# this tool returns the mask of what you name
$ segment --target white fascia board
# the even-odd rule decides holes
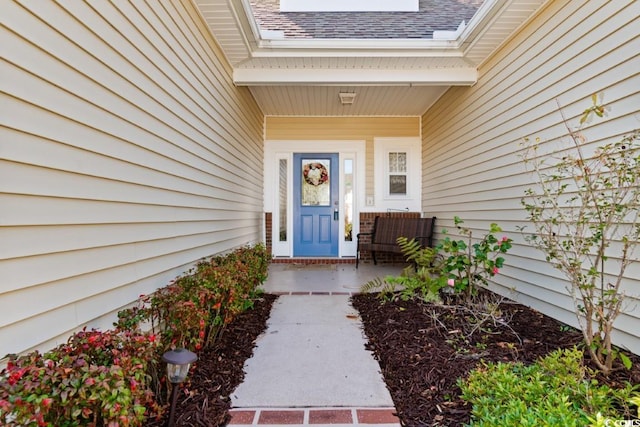
[[[454,40],[414,39],[284,39],[280,38],[266,39],[262,38],[258,43],[258,48],[266,50],[282,49],[303,50],[321,50],[336,51],[353,50],[382,51],[386,50],[405,51],[409,50],[414,51],[420,50],[441,52],[448,50],[456,50],[460,48],[459,38]]]
[[[481,25],[485,28],[489,25],[486,21],[491,19],[491,17],[497,13],[500,8],[508,6],[511,2],[511,0],[485,0],[480,6],[469,22],[462,30],[458,37],[462,44]]]
[[[389,48],[385,49],[377,48],[369,50],[345,47],[343,50],[319,49],[315,50],[309,49],[260,49],[252,51],[252,58],[269,58],[273,59],[282,58],[369,58],[373,59],[380,58],[463,58],[463,54],[461,50],[457,49],[399,49]]]
[[[392,2],[388,0],[280,0],[280,12],[339,12],[343,11],[354,12],[364,12],[362,11],[377,12],[385,11],[394,12],[416,12],[420,9],[418,0],[395,0]]]
[[[466,26],[466,22],[462,21],[461,23],[455,31],[451,31],[433,30],[433,40],[458,40],[461,34],[464,30]]]
[[[236,85],[243,86],[266,85],[398,85],[417,86],[424,85],[469,86],[477,83],[478,73],[476,67],[460,67],[456,68],[438,68],[414,70],[380,69],[288,69],[240,68],[234,69],[233,78]]]

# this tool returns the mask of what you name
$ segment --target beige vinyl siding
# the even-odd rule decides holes
[[[373,141],[375,137],[420,137],[420,117],[295,117],[267,116],[266,121],[266,140],[362,140],[366,141],[366,194],[374,194],[374,158]]]
[[[374,137],[412,137],[419,136],[420,128],[420,117],[297,117],[267,116],[266,121],[266,140],[366,140],[372,142]]]
[[[263,115],[247,89],[233,86],[231,69],[189,0],[152,2],[4,1],[0,18],[0,90],[0,273],[0,358],[6,354],[55,345],[81,326],[109,328],[117,311],[143,294],[165,285],[199,259],[262,239],[262,201]]]
[[[458,214],[477,235],[483,235],[491,222],[498,222],[516,242],[507,257],[507,265],[495,279],[503,292],[565,322],[576,324],[572,302],[566,290],[567,283],[562,274],[544,261],[544,254],[527,245],[517,227],[525,224],[526,213],[519,203],[525,189],[534,185],[518,154],[524,137],[539,137],[544,141],[556,141],[566,133],[557,102],[572,125],[576,125],[581,112],[590,105],[590,94],[602,92],[610,111],[606,120],[596,120],[585,133],[592,146],[600,145],[609,138],[617,138],[639,127],[640,87],[640,35],[640,1],[603,2],[551,1],[482,66],[478,83],[470,88],[451,88],[423,117],[423,203],[425,211],[438,217],[438,232],[444,227],[454,232],[452,217]],[[626,287],[633,299],[628,306],[629,312],[618,319],[616,343],[640,354],[640,267],[637,263],[627,270]]]

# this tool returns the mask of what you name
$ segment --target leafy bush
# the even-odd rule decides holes
[[[123,325],[129,328],[136,327],[143,322],[150,322],[153,332],[161,337],[161,352],[178,346],[196,351],[212,346],[225,325],[232,321],[234,317],[252,306],[255,298],[259,292],[258,287],[266,278],[270,258],[263,244],[250,247],[243,247],[223,256],[217,256],[207,260],[202,260],[184,275],[177,278],[169,285],[150,295],[141,296],[138,306],[120,312],[118,325]]]
[[[462,391],[462,397],[473,405],[471,427],[503,427],[550,426],[583,427],[589,425],[595,414],[616,419],[632,417],[628,404],[634,389],[629,385],[623,389],[615,390],[605,385],[600,385],[597,380],[588,378],[588,373],[583,363],[584,353],[574,347],[574,349],[556,350],[534,364],[525,367],[522,363],[507,363],[487,364],[471,372],[468,379],[458,381]]]
[[[183,347],[197,351],[213,343],[219,331],[239,313],[251,307],[258,292],[257,287],[266,279],[269,257],[263,244],[239,249],[227,255],[201,261],[196,267],[167,286],[148,296],[141,296],[136,307],[119,312],[115,329],[103,332],[84,330],[73,335],[68,342],[44,354],[36,351],[20,357],[12,356],[6,368],[0,374],[0,425],[20,427],[66,427],[85,426],[132,427],[141,426],[148,417],[162,415],[165,407],[159,403],[168,394],[160,386],[164,382],[159,368],[161,355],[168,349]],[[151,330],[146,333],[141,332],[141,324],[149,323]]]
[[[400,276],[388,276],[383,279],[377,278],[368,282],[361,287],[361,292],[368,292],[379,289],[379,297],[383,299],[392,300],[399,298],[403,300],[409,300],[417,297],[428,302],[439,301],[439,291],[442,286],[438,278],[438,254],[436,249],[427,247],[423,248],[417,240],[404,237],[398,237],[397,242],[401,249],[406,260],[413,264],[404,269]]]
[[[22,357],[11,357],[6,368],[0,376],[0,424],[10,426],[49,426],[54,427],[89,426],[140,426],[146,418],[161,413],[150,387],[149,369],[154,359],[157,342],[154,335],[120,331],[101,332],[93,330],[77,332],[67,342],[43,355],[36,351]]]
[[[454,220],[456,226],[465,239],[455,240],[447,236],[435,247],[443,257],[441,280],[451,286],[458,292],[466,292],[468,296],[474,292],[474,287],[481,285],[487,286],[489,278],[495,276],[504,265],[504,258],[500,255],[507,252],[512,246],[512,239],[503,236],[500,241],[493,235],[503,230],[495,223],[490,224],[490,231],[479,240],[474,243],[471,229],[461,226],[465,222],[455,215]]]
[[[493,234],[503,230],[496,224],[492,222],[489,232],[482,239],[474,241],[471,229],[461,226],[465,222],[455,215],[454,221],[460,233],[465,236],[465,240],[455,240],[447,236],[434,248],[422,248],[417,241],[401,237],[397,241],[406,259],[413,266],[405,268],[400,276],[388,276],[383,279],[375,279],[362,286],[361,291],[365,293],[380,288],[379,297],[386,299],[393,299],[397,297],[405,300],[417,297],[425,301],[439,301],[441,289],[449,289],[454,292],[466,294],[468,299],[475,294],[476,287],[482,285],[487,286],[489,278],[495,276],[503,266],[505,261],[501,254],[505,254],[512,246],[512,239],[505,236],[499,241]],[[446,234],[448,230],[442,230]]]

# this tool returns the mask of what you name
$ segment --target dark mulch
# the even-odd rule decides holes
[[[175,426],[184,426],[213,427],[225,425],[230,421],[229,411],[231,404],[230,395],[244,379],[243,367],[246,360],[251,357],[256,339],[266,328],[266,324],[273,304],[278,296],[266,294],[255,302],[254,308],[246,311],[233,320],[224,330],[213,349],[201,352],[198,360],[192,369],[188,384],[179,393],[176,407]],[[149,421],[145,427],[164,427],[169,417],[168,409],[164,420]]]
[[[530,308],[508,301],[501,303],[499,317],[505,324],[490,319],[466,341],[465,338],[473,328],[471,313],[462,311],[452,300],[441,306],[413,301],[402,301],[383,303],[372,294],[363,294],[352,297],[352,303],[363,319],[365,332],[369,339],[368,347],[379,361],[386,384],[390,391],[402,424],[406,426],[461,426],[469,422],[471,409],[459,396],[460,391],[456,384],[457,378],[463,378],[481,361],[518,361],[530,363],[556,349],[571,347],[582,343],[581,333]],[[255,308],[244,313],[229,324],[213,350],[201,353],[187,385],[179,394],[176,415],[176,426],[190,426],[207,427],[222,426],[229,422],[230,395],[244,378],[243,365],[252,354],[256,338],[263,332],[276,296],[267,294],[255,304]],[[631,371],[619,370],[606,379],[597,378],[615,387],[627,381],[636,384],[640,383],[640,357],[629,354],[634,364]],[[164,420],[149,421],[145,427],[164,427],[169,415],[168,410]]]
[[[460,391],[456,384],[457,378],[463,378],[481,361],[518,361],[530,363],[556,349],[570,347],[582,343],[581,333],[527,307],[508,301],[503,302],[500,306],[500,314],[484,323],[484,331],[476,330],[468,341],[464,338],[473,330],[472,316],[451,301],[441,306],[410,301],[389,302],[384,304],[372,294],[362,294],[352,297],[353,306],[360,312],[369,341],[368,347],[379,361],[386,384],[390,391],[402,424],[408,426],[461,426],[469,422],[471,407],[459,397]],[[607,379],[597,378],[614,386],[628,381],[635,384],[640,383],[640,357],[630,355],[634,364],[632,370],[618,370]]]

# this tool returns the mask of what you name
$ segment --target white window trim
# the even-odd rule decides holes
[[[421,177],[422,157],[421,142],[419,137],[402,137],[386,138],[374,138],[374,182],[375,210],[406,210],[418,212],[422,209],[421,205],[422,183]],[[395,195],[389,194],[389,173],[388,160],[390,152],[407,152],[407,195]]]

